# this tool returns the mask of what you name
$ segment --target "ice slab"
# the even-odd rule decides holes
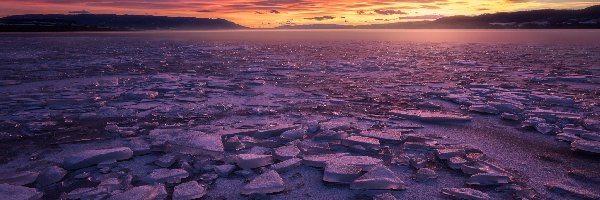
[[[113,160],[125,160],[130,158],[133,156],[133,152],[130,148],[126,147],[115,147],[117,148],[104,149],[92,150],[88,150],[78,153],[72,155],[64,159],[64,165],[65,169],[76,169],[83,168],[95,165],[104,161]]]

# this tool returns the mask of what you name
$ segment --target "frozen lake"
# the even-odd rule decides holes
[[[70,33],[1,33],[0,36],[67,37],[135,37],[181,39],[195,40],[242,41],[384,41],[407,42],[441,42],[464,43],[506,43],[529,44],[592,44],[596,45],[600,44],[600,30],[564,30],[560,29],[552,30],[538,30],[534,29],[516,30],[491,30],[469,29],[454,30],[450,29],[422,29],[396,30],[380,29],[362,30],[342,29],[336,30],[320,29],[312,30],[247,30],[225,31],[160,31],[126,32]]]
[[[243,199],[265,197],[254,193],[270,193],[271,199],[329,199],[333,196],[343,199],[369,199],[386,193],[401,199],[440,199],[446,196],[477,195],[494,199],[521,198],[564,198],[558,191],[567,191],[567,195],[594,199],[600,194],[598,182],[600,167],[600,30],[262,30],[244,31],[112,32],[108,33],[22,33],[0,34],[0,149],[0,182],[23,185],[44,193],[43,199],[70,198],[102,198],[121,194],[144,193],[172,196],[181,181],[196,188],[195,181],[206,189],[206,199]],[[61,172],[58,168],[67,169],[59,180],[42,182],[36,177]],[[263,182],[273,188],[250,189]]]

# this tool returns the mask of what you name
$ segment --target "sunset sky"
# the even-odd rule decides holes
[[[351,25],[385,23],[415,20],[429,20],[438,18],[442,16],[461,15],[472,15],[497,12],[551,8],[568,9],[578,9],[589,6],[600,4],[600,0],[473,0],[339,0],[335,1],[327,0],[178,0],[0,0],[0,16],[39,13],[65,14],[88,13],[101,14],[105,13],[128,14],[140,14],[174,16],[188,16],[208,18],[223,18],[248,27],[263,28],[285,25],[308,24],[346,24]]]

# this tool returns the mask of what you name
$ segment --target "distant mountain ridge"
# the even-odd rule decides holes
[[[51,14],[29,14],[27,15],[17,15],[0,18],[0,32],[17,32],[21,31],[25,32],[46,31],[121,31],[144,30],[202,30],[225,29],[242,29],[247,28],[224,19],[199,18],[189,17],[174,17],[141,15],[126,15],[104,14],[79,14],[73,15]]]
[[[351,25],[337,25],[333,24],[319,25],[280,26],[279,29],[332,29],[330,28],[343,29],[550,29],[554,28],[559,29],[563,28],[584,29],[600,29],[600,4],[579,10],[556,10],[550,9],[526,11],[509,12],[505,12],[490,14],[486,14],[475,16],[457,16],[445,17],[432,21],[404,22],[353,26]]]

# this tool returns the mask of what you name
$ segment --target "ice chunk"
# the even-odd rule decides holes
[[[313,137],[313,139],[318,140],[337,140],[342,139],[347,137],[348,133],[341,131],[326,130],[320,132]]]
[[[424,180],[435,179],[439,176],[437,174],[434,170],[427,168],[422,168],[418,170],[415,177],[416,179],[422,181]]]
[[[246,154],[240,154],[236,156],[236,164],[240,167],[244,169],[249,169],[256,168],[269,165],[273,163],[271,155],[266,155]]]
[[[379,149],[380,143],[378,139],[374,138],[365,137],[361,136],[351,136],[347,138],[345,138],[342,142],[342,144],[348,146],[361,145],[361,146],[373,149]]]
[[[134,155],[142,155],[146,154],[151,153],[151,146],[147,141],[142,138],[138,138],[140,137],[136,138],[131,138],[128,145],[127,146],[131,148],[131,149],[134,153]]]
[[[578,170],[571,170],[567,173],[572,177],[585,181],[595,182],[596,183],[600,183],[600,172],[596,171]]]
[[[452,198],[470,200],[486,200],[490,199],[490,196],[478,190],[467,188],[445,188],[443,189],[442,190],[442,194],[452,197]]]
[[[300,153],[300,150],[295,146],[292,145],[288,146],[280,147],[275,149],[274,154],[275,158],[279,160],[286,160],[297,157]]]
[[[12,172],[4,173],[0,174],[0,183],[5,183],[13,185],[17,185],[20,186],[30,184],[34,182],[35,182],[39,175],[39,173],[38,172],[26,171],[22,171],[18,172]]]
[[[382,193],[384,194],[380,194],[373,197],[373,200],[398,200],[390,193]]]
[[[319,131],[320,129],[320,125],[318,121],[309,121],[308,123],[307,121],[306,127],[307,125],[307,130],[306,130],[309,134],[313,134]]]
[[[488,105],[471,105],[469,108],[470,111],[479,113],[488,114],[499,114],[500,112],[499,110],[492,106]]]
[[[264,173],[256,177],[250,182],[244,186],[241,193],[244,195],[259,194],[265,194],[281,192],[285,189],[284,182],[280,175],[274,170],[269,171]]]
[[[305,134],[306,134],[306,130],[300,129],[295,129],[291,130],[288,130],[282,133],[280,137],[284,139],[291,140],[301,139],[304,138]]]
[[[328,163],[325,169],[323,177],[323,181],[337,183],[344,183],[348,184],[353,182],[356,178],[360,177],[362,169],[360,166],[332,163]]]
[[[348,153],[337,153],[335,154],[325,154],[311,155],[307,155],[303,156],[303,164],[314,167],[325,167],[327,161],[333,160],[343,156],[348,155]]]
[[[383,160],[366,156],[343,156],[331,160],[327,162],[328,166],[329,164],[344,165],[352,165],[361,167],[364,171],[369,171],[371,168],[383,163]]]
[[[297,167],[301,165],[302,159],[298,158],[293,158],[288,160],[287,160],[271,165],[271,169],[275,170],[279,172],[285,172]]]
[[[265,130],[261,130],[257,131],[252,135],[254,138],[263,139],[280,136],[283,133],[290,130],[296,129],[298,128],[297,126],[281,125],[276,125],[278,126],[270,127]]]
[[[410,119],[418,120],[426,122],[467,122],[471,120],[471,118],[467,116],[462,115],[453,113],[433,112],[430,111],[412,110],[403,111],[399,110],[391,110],[390,113],[397,116],[405,118]]]
[[[357,179],[352,182],[350,187],[353,189],[381,190],[401,190],[405,189],[405,185],[403,181],[397,176],[395,172],[382,165],[380,165],[375,167]]]
[[[235,165],[230,165],[227,164],[223,165],[219,165],[214,167],[214,171],[220,176],[225,177],[229,175],[235,168]]]
[[[0,199],[7,200],[37,200],[42,198],[43,194],[43,193],[33,188],[30,188],[26,187],[7,184],[0,184]]]
[[[456,170],[461,169],[461,166],[468,162],[468,161],[461,157],[453,157],[449,159],[447,163],[450,168]]]
[[[585,119],[583,124],[586,129],[594,131],[600,131],[600,120],[590,119]]]
[[[502,113],[501,116],[501,118],[507,120],[516,121],[520,120],[520,117],[518,115],[509,113]]]
[[[151,183],[179,183],[182,179],[186,178],[190,175],[189,174],[186,170],[180,169],[173,169],[159,168],[161,169],[156,169],[151,172],[146,178],[146,182]]]
[[[159,166],[165,168],[167,168],[174,164],[177,158],[177,156],[172,154],[166,154],[157,159],[154,163]]]
[[[581,199],[586,199],[595,200],[600,199],[600,193],[585,189],[585,188],[569,185],[563,183],[551,182],[553,183],[549,183],[545,184],[545,185],[549,191],[550,190],[564,195]]]
[[[61,181],[67,173],[67,171],[57,166],[51,166],[46,169],[37,177],[36,184],[37,186],[42,187]]]
[[[70,192],[63,197],[66,199],[105,199],[109,194],[108,190],[104,188],[103,188],[83,187],[85,188],[78,188]]]
[[[130,158],[133,156],[133,152],[130,148],[126,147],[116,147],[116,148],[93,150],[89,150],[74,154],[64,159],[64,167],[67,169],[76,169],[83,168],[95,165],[101,162],[111,160],[125,160]]]
[[[501,112],[508,113],[518,113],[523,111],[525,106],[519,103],[513,103],[503,102],[501,103],[497,102],[493,102],[489,104],[494,107],[496,109]]]
[[[445,148],[447,149],[438,149],[436,150],[436,154],[439,159],[445,160],[458,156],[462,156],[466,154],[465,150],[463,149]]]
[[[572,150],[576,151],[580,151],[589,153],[600,154],[600,142],[598,141],[593,141],[585,140],[579,139],[581,140],[577,140],[572,143],[571,144]]]
[[[364,131],[360,133],[359,134],[365,137],[374,138],[376,139],[389,141],[396,142],[402,141],[402,135],[400,131],[385,131],[387,132],[379,131]]]
[[[209,135],[200,133],[188,133],[181,136],[172,141],[168,142],[167,149],[170,151],[194,155],[206,155],[211,156],[214,158],[223,158],[224,146],[220,135],[214,134]]]
[[[260,146],[255,146],[246,152],[246,154],[253,154],[264,155],[271,154],[271,149],[269,148],[264,147]]]
[[[192,181],[184,183],[175,186],[173,194],[173,200],[190,200],[202,198],[207,193],[205,188],[202,186],[198,184],[199,183],[195,181]]]
[[[117,178],[108,178],[103,180],[102,180],[100,184],[99,183],[98,188],[102,188],[110,192],[111,191],[116,190],[120,188],[121,188],[121,181]]]
[[[146,185],[132,188],[122,193],[117,194],[107,199],[110,200],[162,200],[166,198],[168,194],[167,193],[165,189],[164,185],[159,184],[157,185]]]
[[[472,185],[493,186],[501,185],[502,184],[506,184],[510,182],[510,177],[506,175],[502,174],[492,173],[480,173],[473,175],[467,180],[467,184]]]

